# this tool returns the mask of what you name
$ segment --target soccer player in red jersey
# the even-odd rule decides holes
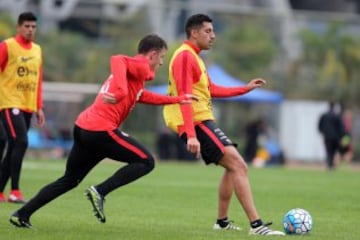
[[[174,53],[170,62],[169,71],[169,83],[168,94],[172,96],[179,96],[183,94],[193,94],[199,97],[199,101],[194,102],[190,105],[182,105],[176,104],[164,106],[164,116],[167,126],[177,132],[187,145],[187,149],[199,157],[201,155],[206,164],[212,163],[224,167],[225,171],[219,185],[218,219],[213,228],[217,229],[240,230],[240,228],[232,223],[228,218],[228,209],[233,191],[248,217],[251,226],[249,234],[256,235],[285,235],[281,232],[272,230],[268,228],[268,224],[263,223],[258,214],[254,204],[247,172],[247,166],[244,160],[235,147],[235,145],[224,133],[220,128],[216,126],[211,104],[211,97],[229,97],[244,94],[252,90],[265,84],[265,80],[258,78],[251,80],[245,87],[236,87],[228,88],[216,85],[212,83],[207,73],[205,65],[203,61],[199,55],[202,50],[207,50],[211,48],[215,40],[215,34],[213,29],[212,20],[209,16],[202,14],[197,14],[192,16],[187,20],[185,28],[187,39]]]
[[[167,43],[157,35],[147,35],[139,42],[137,55],[133,57],[122,55],[111,56],[111,74],[104,83],[94,102],[79,115],[74,125],[74,143],[68,158],[64,175],[60,178],[44,187],[28,202],[10,216],[10,222],[17,227],[31,228],[30,217],[34,212],[49,202],[77,186],[89,172],[93,168],[102,160],[106,158],[127,163],[102,183],[89,187],[86,191],[86,195],[91,203],[97,219],[104,224],[106,220],[103,205],[105,196],[117,188],[136,180],[152,171],[154,167],[154,158],[146,148],[136,140],[126,133],[118,129],[137,102],[156,105],[165,104],[181,103],[186,104],[191,103],[192,95],[183,95],[174,97],[159,95],[144,89],[145,82],[154,78],[155,71],[163,64],[163,59],[167,49]]]
[[[45,123],[45,115],[42,109],[43,106],[42,101],[42,54],[41,47],[37,44],[33,42],[37,27],[37,18],[32,12],[24,12],[19,15],[17,25],[17,32],[16,36],[4,40],[0,45],[0,122],[0,150],[0,158],[2,158],[6,143],[7,147],[4,159],[0,159],[0,202],[24,203],[25,201],[19,187],[20,175],[24,156],[28,146],[28,138],[27,133],[29,129],[32,117],[35,113],[38,125],[42,127]],[[9,180],[11,180],[11,190],[7,199],[4,191],[6,185]]]

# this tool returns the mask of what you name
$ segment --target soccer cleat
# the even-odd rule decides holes
[[[233,230],[240,231],[243,229],[233,224],[233,221],[229,220],[227,220],[227,225],[223,227],[220,224],[216,223],[213,225],[213,230]]]
[[[18,212],[16,212],[12,214],[9,220],[11,224],[12,224],[17,227],[22,228],[31,228],[32,226],[29,220],[30,219],[27,219],[19,217],[19,216]]]
[[[6,196],[3,192],[0,192],[0,202],[6,202],[7,201]]]
[[[272,230],[268,227],[268,226],[272,224],[271,222],[262,225],[256,228],[251,228],[249,232],[249,235],[274,235],[281,236],[285,235],[285,233],[280,231]]]
[[[87,189],[86,188],[85,194],[91,203],[93,207],[94,214],[101,223],[105,223],[106,221],[104,210],[103,206],[105,201],[104,197],[99,194],[94,186],[92,186]]]
[[[11,190],[11,191],[8,198],[8,202],[13,203],[25,203],[25,201],[20,190]]]

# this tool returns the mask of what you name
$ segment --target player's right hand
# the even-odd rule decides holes
[[[183,97],[183,99],[178,103],[183,104],[188,104],[192,102],[193,101],[199,101],[200,98],[194,95],[190,94],[185,94],[180,97]]]
[[[201,152],[200,143],[196,137],[190,137],[192,138],[188,138],[187,143],[187,150],[192,153],[195,154],[196,158],[199,159],[201,155]]]
[[[45,124],[45,115],[42,109],[39,109],[37,113],[36,112],[37,122],[38,126],[43,127]]]

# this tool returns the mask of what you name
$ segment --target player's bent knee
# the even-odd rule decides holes
[[[234,161],[235,169],[236,167],[237,171],[241,171],[246,173],[248,171],[248,167],[245,161],[243,161],[240,159],[235,159]]]
[[[238,171],[240,170],[247,171],[248,169],[246,162],[244,160],[237,150],[233,147],[227,147],[225,151],[224,158],[223,156],[222,162],[223,162],[225,167],[228,166],[234,170]]]
[[[144,161],[146,170],[147,173],[151,172],[154,169],[155,165],[155,160],[153,156],[148,156],[148,158]]]
[[[236,158],[232,159],[232,164],[235,170],[235,171],[245,173],[249,172],[248,171],[248,167],[245,161],[244,161],[240,158]]]
[[[81,179],[74,177],[65,177],[64,176],[63,181],[69,190],[70,189],[77,187],[80,184],[81,180]]]
[[[80,182],[78,181],[72,181],[68,182],[68,188],[71,189],[72,189],[78,186]]]
[[[228,158],[223,158],[220,163],[220,164],[228,170],[230,171],[237,172],[247,173],[248,169],[247,164],[246,165],[245,161],[241,161],[241,159],[234,157],[226,157]]]
[[[52,187],[58,189],[58,190],[61,189],[61,191],[67,191],[74,188],[78,186],[81,181],[81,180],[75,177],[67,176],[65,175],[63,176],[55,181],[56,182],[52,183]]]

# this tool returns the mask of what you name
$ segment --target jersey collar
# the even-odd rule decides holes
[[[189,45],[197,54],[200,54],[200,50],[201,52],[200,48],[198,48],[195,44],[188,40],[185,40],[184,43],[185,44]]]
[[[19,34],[18,33],[15,37],[15,40],[22,46],[26,48],[30,48],[32,43],[32,41],[28,41]]]

